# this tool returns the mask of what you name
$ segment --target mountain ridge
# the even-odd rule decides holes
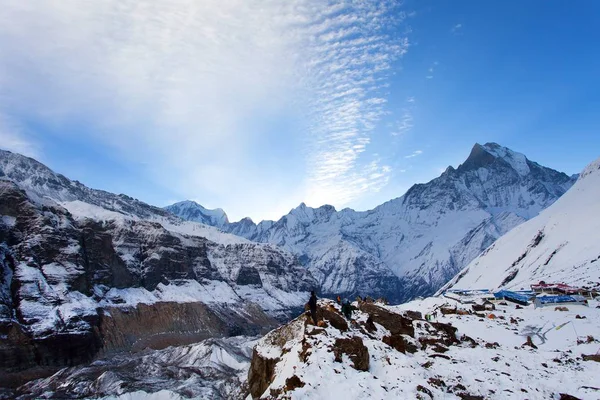
[[[387,297],[396,303],[433,293],[496,239],[518,224],[530,219],[561,196],[574,182],[573,177],[542,166],[519,153],[494,143],[474,144],[468,159],[456,168],[450,166],[438,177],[426,183],[419,183],[410,187],[405,194],[366,211],[355,211],[348,208],[338,211],[328,204],[314,209],[302,203],[277,221],[265,221],[255,224],[249,220],[223,225],[220,229],[256,242],[271,243],[294,253],[320,282],[323,292],[333,296],[340,294],[352,296],[368,294]]]

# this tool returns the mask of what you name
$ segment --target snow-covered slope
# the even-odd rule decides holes
[[[558,199],[574,182],[573,178],[528,160],[524,155],[493,143],[474,146],[468,159],[456,169],[450,167],[439,177],[425,184],[416,184],[402,197],[389,201],[370,211],[358,212],[348,209],[337,211],[331,206],[312,208],[302,204],[277,221],[264,221],[256,225],[248,218],[236,223],[222,225],[222,229],[254,241],[274,244],[295,254],[319,281],[323,292],[328,294],[385,296],[392,301],[398,302],[433,293],[504,233],[535,215]]]
[[[250,368],[248,384],[254,399],[329,399],[333,400],[392,399],[520,399],[598,399],[599,389],[596,383],[600,368],[600,363],[582,360],[582,354],[593,355],[599,348],[600,312],[595,301],[591,306],[569,306],[569,311],[557,311],[552,308],[535,309],[531,306],[517,310],[513,304],[497,303],[493,312],[472,313],[471,307],[458,304],[444,304],[447,299],[430,298],[393,307],[366,303],[354,304],[360,309],[354,312],[351,321],[342,318],[338,304],[319,302],[321,326],[315,327],[309,317],[304,315],[264,336],[256,346]],[[435,311],[438,317],[426,322],[424,316]],[[527,336],[531,336],[533,347],[526,345]],[[442,306],[452,314],[440,313]]]
[[[563,282],[575,285],[598,285],[600,278],[600,158],[584,169],[575,185],[557,201],[545,210],[538,216],[515,228],[502,237],[475,259],[451,281],[443,288],[501,288],[528,289],[530,284],[541,281],[554,282]]]

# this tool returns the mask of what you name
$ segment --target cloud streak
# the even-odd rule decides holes
[[[341,206],[367,191],[377,190],[388,182],[389,167],[368,152],[371,134],[386,111],[388,76],[394,62],[408,50],[408,40],[390,33],[405,18],[394,1],[344,1],[208,0],[201,3],[187,0],[157,3],[128,0],[93,2],[66,0],[50,4],[13,0],[3,5],[0,22],[0,112],[29,120],[49,121],[59,129],[75,120],[89,129],[76,133],[114,148],[122,157],[146,166],[156,182],[168,183],[185,198],[208,198],[233,214],[233,218],[249,215],[256,218],[270,217],[303,200],[315,206],[326,202]],[[274,144],[282,157],[271,157],[263,147]],[[280,169],[294,169],[295,179],[281,173]],[[286,126],[286,130],[278,133],[273,126]],[[243,201],[236,194],[245,193]]]
[[[417,150],[415,151],[409,155],[405,156],[406,159],[408,159],[416,157],[424,153],[423,152],[422,150]]]
[[[37,143],[26,137],[23,133],[23,129],[17,123],[6,116],[0,114],[0,148],[32,157],[38,158],[40,155],[39,147]]]

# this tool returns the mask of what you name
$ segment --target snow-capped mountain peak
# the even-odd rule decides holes
[[[489,288],[528,289],[530,284],[540,281],[559,282],[581,286],[600,285],[600,274],[597,266],[600,259],[600,250],[597,244],[597,239],[600,228],[600,200],[600,158],[586,166],[575,184],[563,196],[537,216],[507,233],[475,259],[451,280],[442,290],[453,288]]]
[[[164,207],[165,210],[177,215],[187,220],[203,223],[217,227],[221,227],[229,223],[227,215],[221,208],[211,209],[206,208],[194,201],[186,200]]]
[[[498,161],[507,163],[510,167],[520,175],[524,176],[530,173],[529,162],[525,155],[519,153],[495,143],[491,142],[483,145],[476,143],[473,147],[469,156],[465,162],[457,169],[460,171],[475,170],[479,168],[484,168]]]

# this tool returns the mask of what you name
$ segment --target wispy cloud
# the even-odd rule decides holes
[[[439,64],[438,61],[434,61],[430,67],[428,69],[428,74],[426,75],[426,79],[433,79],[435,70]]]
[[[414,127],[413,114],[414,107],[416,102],[415,97],[411,96],[406,99],[406,106],[402,108],[401,113],[402,111],[401,118],[395,123],[397,124],[390,126],[392,127],[391,136],[400,136],[410,131]]]
[[[405,53],[408,48],[407,38],[392,38],[387,32],[390,24],[400,22],[391,20],[389,15],[394,15],[395,4],[391,2],[355,2],[324,16],[326,28],[313,34],[316,49],[309,64],[314,67],[310,76],[326,77],[325,81],[319,83],[315,92],[316,100],[313,104],[311,134],[317,137],[309,151],[309,176],[310,182],[308,203],[315,205],[326,202],[343,205],[366,191],[376,190],[387,183],[390,168],[380,164],[379,160],[364,161],[371,133],[384,113],[385,98],[382,93],[388,73],[394,60]],[[351,32],[351,36],[346,36],[345,32]]]
[[[417,150],[415,151],[409,155],[408,155],[404,157],[408,159],[416,157],[424,153],[423,152],[422,150]]]
[[[3,5],[0,20],[0,109],[31,119],[43,119],[58,127],[75,119],[89,130],[76,132],[113,147],[125,159],[146,163],[153,178],[190,198],[210,198],[237,218],[258,210],[251,216],[260,218],[275,209],[289,207],[280,203],[307,200],[315,205],[326,202],[341,206],[366,191],[375,190],[388,182],[389,167],[368,152],[372,132],[386,110],[388,74],[395,60],[408,50],[408,39],[395,36],[393,27],[400,23],[405,14],[395,12],[398,6],[394,0],[353,2],[343,0],[324,2],[313,0],[210,0],[199,2],[184,0],[154,3],[125,0],[90,2],[67,0],[49,3],[13,2]],[[265,157],[264,144],[279,140],[285,155],[278,159]],[[298,169],[296,179],[281,174],[282,164]],[[271,122],[292,127],[277,136]],[[286,142],[301,144],[301,159],[291,147]]]
[[[16,122],[10,118],[1,114],[0,115],[0,149],[8,150],[26,155],[32,157],[40,157],[39,147],[36,142],[32,140],[25,135],[21,126]]]
[[[455,33],[459,33],[462,30],[463,26],[460,22],[452,27],[451,32],[457,34]]]

